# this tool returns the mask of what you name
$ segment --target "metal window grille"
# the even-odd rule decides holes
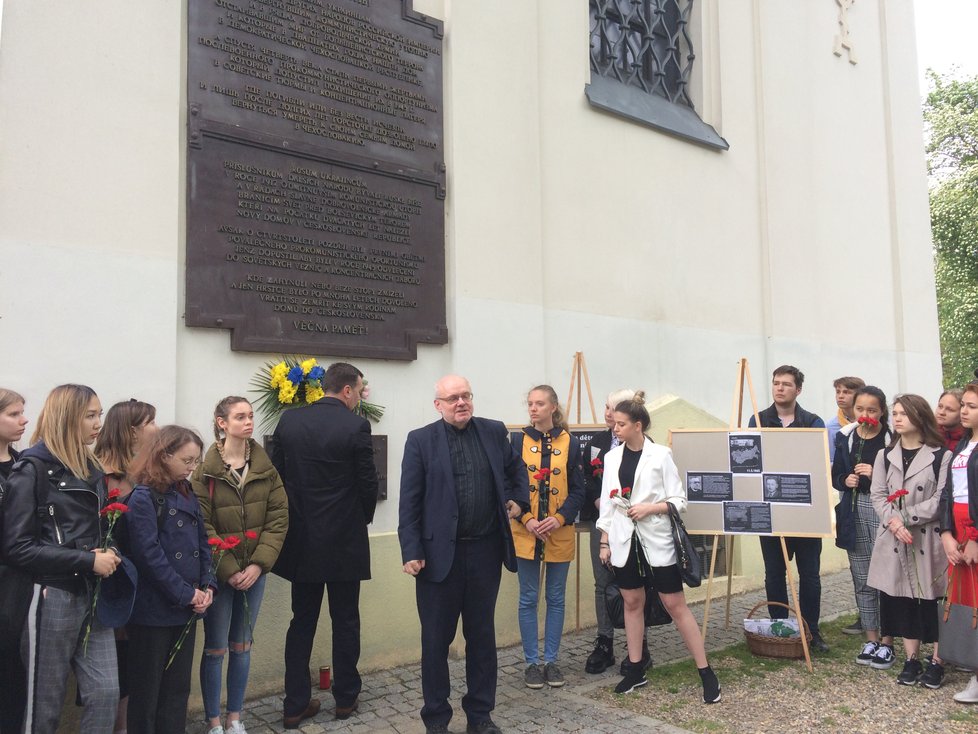
[[[695,56],[687,28],[694,0],[589,0],[590,14],[590,65],[593,72],[693,109],[693,104],[688,93],[688,84]]]

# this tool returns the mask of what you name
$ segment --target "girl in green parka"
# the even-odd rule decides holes
[[[200,669],[200,682],[210,734],[245,734],[240,718],[250,666],[250,651],[267,575],[276,561],[288,529],[288,503],[282,480],[264,449],[252,439],[254,416],[252,406],[244,397],[230,396],[217,403],[214,415],[215,441],[192,477],[193,488],[199,500],[208,536],[224,539],[236,535],[242,542],[224,555],[216,572],[220,589],[204,620],[205,640]],[[220,715],[222,676],[225,653],[230,649],[227,677],[227,716],[223,726]]]

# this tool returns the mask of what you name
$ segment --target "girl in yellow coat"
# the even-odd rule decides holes
[[[531,425],[523,429],[521,454],[530,478],[530,511],[512,523],[520,590],[518,619],[527,666],[524,679],[527,687],[540,689],[545,683],[552,687],[563,686],[565,681],[556,663],[558,655],[564,620],[566,578],[575,553],[575,532],[573,523],[584,501],[585,490],[580,458],[580,442],[569,433],[554,390],[548,385],[539,385],[529,392],[527,402]],[[547,604],[545,623],[543,665],[539,656],[537,608],[541,575],[541,563],[545,563],[545,592]]]

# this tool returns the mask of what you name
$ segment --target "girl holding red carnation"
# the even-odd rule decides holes
[[[833,486],[840,492],[839,518],[847,513],[851,514],[851,522],[847,524],[840,522],[836,545],[847,550],[861,624],[866,641],[856,659],[857,664],[874,666],[878,669],[890,668],[895,660],[892,637],[880,638],[879,591],[867,583],[870,563],[879,523],[870,495],[873,466],[878,454],[892,438],[888,425],[886,395],[876,386],[863,386],[854,393],[853,410],[856,420],[842,427],[836,435],[832,475]]]
[[[107,483],[110,487],[120,489],[120,498],[125,498],[131,491],[133,485],[128,475],[129,466],[142,445],[159,431],[155,421],[157,411],[153,405],[135,399],[131,399],[113,405],[106,413],[103,425],[95,444],[94,453],[105,469]]]
[[[584,502],[585,491],[580,459],[580,442],[569,432],[554,389],[548,385],[538,385],[528,393],[527,404],[531,425],[524,428],[517,446],[529,473],[531,511],[511,521],[516,556],[519,587],[518,618],[526,664],[524,683],[528,688],[561,687],[566,682],[557,663],[564,622],[566,580],[570,563],[574,558],[576,540],[574,522]],[[543,660],[540,656],[537,615],[541,576],[541,563],[545,569],[545,595],[547,608],[545,619]]]
[[[954,450],[951,465],[951,482],[945,489],[946,512],[941,537],[949,565],[948,572],[951,582],[947,592],[950,602],[970,606],[978,606],[978,530],[975,525],[978,520],[978,451],[974,451],[978,443],[978,381],[967,384],[961,396],[960,421],[964,434]],[[966,688],[953,697],[959,703],[978,703],[978,676],[973,675]]]
[[[114,491],[119,499],[124,500],[131,492],[133,485],[128,475],[128,469],[141,444],[153,436],[159,429],[155,422],[156,410],[153,405],[134,399],[113,404],[106,414],[93,451],[105,470],[107,485]],[[123,626],[115,631],[117,660],[119,668],[119,702],[114,731],[121,732],[126,730],[129,688],[128,659],[128,637]]]
[[[84,708],[79,729],[84,732],[111,732],[118,701],[118,678],[112,630],[92,619],[86,647],[85,638],[91,615],[96,578],[112,575],[121,561],[113,549],[102,550],[104,537],[99,513],[108,500],[103,471],[91,450],[101,426],[102,410],[98,395],[88,386],[66,383],[50,392],[38,417],[30,448],[24,451],[8,477],[3,513],[4,562],[25,569],[33,578],[33,594],[25,632],[28,670],[24,731],[34,734],[54,734],[58,727],[69,671],[74,670]]]
[[[135,483],[124,518],[131,556],[140,576],[129,626],[129,669],[140,673],[131,677],[128,716],[128,734],[181,734],[185,731],[196,627],[193,623],[180,643],[186,626],[210,607],[216,583],[211,572],[211,552],[200,507],[187,479],[200,461],[203,444],[197,433],[179,426],[166,426],[142,446],[129,471]]]
[[[264,449],[253,439],[254,413],[251,404],[244,397],[230,396],[218,402],[214,414],[215,441],[192,477],[193,489],[200,503],[209,542],[234,536],[241,544],[224,553],[217,568],[218,591],[213,605],[204,620],[205,643],[200,665],[200,681],[209,734],[244,734],[245,730],[240,720],[249,673],[253,631],[261,605],[267,575],[277,560],[288,529],[288,502],[282,480]],[[226,719],[221,721],[222,664],[228,651]]]
[[[650,416],[644,405],[644,394],[639,390],[632,399],[618,403],[614,413],[614,430],[621,444],[606,453],[598,527],[601,531],[600,559],[611,568],[622,594],[628,655],[622,679],[615,689],[615,693],[627,693],[648,683],[645,674],[647,664],[642,658],[645,623],[644,611],[646,593],[657,593],[683,639],[698,669],[703,687],[703,703],[715,703],[721,700],[721,688],[716,675],[709,664],[698,625],[686,602],[671,531],[670,504],[682,513],[686,507],[686,494],[670,449],[655,444],[645,434],[650,424]]]
[[[938,654],[938,599],[944,595],[946,580],[946,559],[940,533],[942,522],[942,491],[948,479],[951,454],[945,447],[931,407],[922,396],[906,394],[895,398],[891,413],[893,429],[897,437],[887,448],[879,452],[874,463],[870,496],[880,522],[870,564],[868,584],[880,591],[880,631],[883,636],[902,637],[907,658],[896,682],[907,686],[921,685],[935,689],[940,687],[945,673]],[[934,642],[934,653],[925,670],[919,657],[921,643]]]

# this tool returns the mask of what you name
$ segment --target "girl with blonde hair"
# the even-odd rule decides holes
[[[58,726],[69,669],[74,670],[83,707],[81,732],[111,732],[118,702],[118,680],[113,631],[94,619],[89,624],[96,576],[111,576],[120,561],[114,550],[101,551],[103,538],[99,512],[107,503],[107,491],[101,467],[91,450],[101,426],[101,404],[95,392],[88,386],[69,384],[56,387],[48,396],[37,419],[31,447],[25,450],[8,478],[8,492],[4,508],[4,553],[7,563],[26,569],[34,578],[34,591],[26,628],[28,683],[24,729],[35,734],[54,734]]]
[[[527,467],[530,484],[530,511],[511,521],[516,556],[519,585],[519,625],[527,667],[524,674],[525,686],[535,689],[564,686],[565,680],[557,664],[564,619],[566,581],[569,565],[575,554],[575,532],[573,524],[583,503],[585,490],[580,464],[580,443],[569,431],[555,392],[550,385],[538,385],[529,392],[526,400],[531,424],[524,428],[517,446]],[[537,613],[542,568],[545,569],[545,595],[547,607],[544,635],[544,651],[542,665],[540,660]]]

